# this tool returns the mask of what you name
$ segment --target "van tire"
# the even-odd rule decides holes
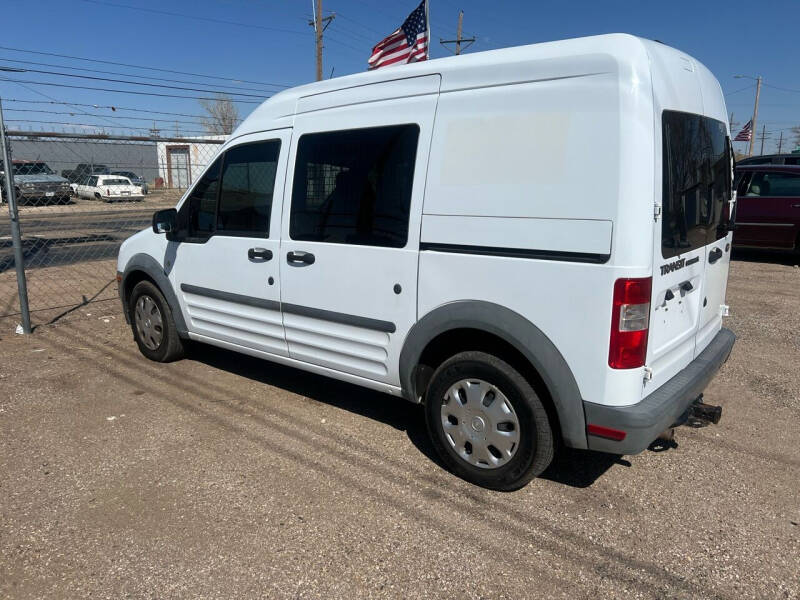
[[[543,472],[551,462],[554,454],[554,438],[546,410],[533,388],[519,372],[498,357],[483,352],[469,351],[457,354],[440,365],[433,374],[425,395],[425,413],[429,435],[438,454],[453,473],[470,482],[489,489],[508,491],[519,489]],[[452,435],[445,432],[445,418],[452,425],[452,415],[445,416],[443,408],[456,401],[447,395],[461,382],[477,384],[477,380],[499,392],[511,406],[519,429],[519,441],[506,463],[492,468],[471,464],[465,456],[472,459],[473,446],[468,440],[460,451]],[[469,409],[469,414],[482,415],[463,425],[470,433],[477,436],[478,444],[487,444],[479,439],[481,434],[468,429],[476,423],[481,431],[499,427],[471,398],[463,404],[464,408],[477,405],[477,409]],[[486,402],[488,392],[479,403]]]
[[[158,362],[170,362],[184,357],[184,345],[177,332],[170,307],[160,290],[150,281],[144,280],[137,283],[131,292],[128,307],[131,325],[134,337],[141,353],[149,359]]]

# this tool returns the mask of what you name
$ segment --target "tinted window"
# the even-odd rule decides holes
[[[49,174],[53,174],[53,171],[44,163],[20,163],[14,165],[14,175],[28,175]]]
[[[746,196],[760,196],[783,197],[791,196],[800,197],[800,175],[796,175],[776,172],[774,173],[756,172],[753,176],[747,189]]]
[[[280,141],[276,140],[239,146],[227,151],[224,158],[222,180],[216,231],[231,234],[262,236],[266,237],[269,233],[269,224],[278,158],[280,150]]]
[[[392,247],[404,247],[407,240],[409,213],[419,128],[416,124],[303,135],[300,139],[295,166],[290,223],[291,239]]]
[[[216,214],[216,206],[221,158],[218,158],[204,174],[200,181],[195,185],[181,212],[187,211],[186,217],[188,218],[188,237],[208,237],[213,231]]]
[[[662,255],[667,258],[705,246],[725,236],[728,230],[731,177],[731,162],[725,123],[702,116],[665,110],[662,117],[663,129],[663,182]]]

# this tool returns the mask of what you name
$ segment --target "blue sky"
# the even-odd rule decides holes
[[[0,46],[105,60],[193,73],[225,76],[229,81],[107,65],[0,49],[0,66],[67,72],[66,66],[95,69],[167,80],[140,79],[145,82],[209,89],[235,86],[257,95],[280,86],[236,83],[243,80],[287,86],[312,81],[315,73],[313,30],[309,25],[313,0],[40,0],[36,2],[12,2],[12,27],[4,27]],[[715,73],[727,95],[728,109],[740,125],[750,119],[755,91],[753,80],[733,79],[736,74],[764,76],[758,123],[767,125],[766,151],[774,150],[781,130],[790,137],[789,127],[800,124],[800,71],[798,67],[800,8],[799,0],[767,0],[759,4],[740,0],[651,2],[618,0],[557,2],[525,0],[431,0],[432,58],[450,54],[438,44],[439,38],[454,38],[459,7],[465,11],[464,31],[478,40],[467,52],[610,32],[626,32],[663,41],[697,57]],[[18,103],[7,100],[45,100],[119,106],[192,115],[200,112],[197,100],[141,96],[80,89],[0,82],[7,119],[29,119],[28,126],[38,129],[62,129],[64,125],[36,124],[32,120],[105,125],[151,126],[148,122],[115,118],[138,113],[82,107],[73,115],[17,112],[24,108],[53,110],[59,107]],[[324,0],[324,14],[338,14],[326,32],[325,74],[343,75],[363,71],[372,46],[398,27],[417,2],[413,0]],[[191,95],[205,94],[29,73],[0,73],[0,78]],[[190,117],[175,117],[186,134],[199,128]],[[115,78],[124,77],[69,70],[85,75]],[[256,105],[240,104],[243,117]],[[163,121],[164,132],[174,130],[175,125]],[[56,67],[10,61],[42,62]],[[170,120],[173,116],[138,114]]]

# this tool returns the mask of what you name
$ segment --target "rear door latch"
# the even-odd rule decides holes
[[[662,206],[655,203],[654,207],[654,211],[653,218],[654,216],[654,221],[657,221],[659,217],[662,213]]]
[[[644,369],[644,373],[643,377],[644,381],[648,381],[652,380],[653,374],[652,368],[648,367],[650,366],[645,366]]]

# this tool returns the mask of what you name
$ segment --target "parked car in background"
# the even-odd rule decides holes
[[[149,191],[147,184],[143,177],[139,176],[132,172],[126,171],[112,171],[111,174],[116,175],[122,176],[127,178],[135,185],[140,186],[142,193],[146,195]]]
[[[787,154],[779,154],[755,156],[743,159],[737,161],[737,165],[741,166],[752,165],[763,165],[767,164],[786,165],[800,165],[800,153],[795,153]]]
[[[800,251],[800,165],[742,165],[740,162],[737,166],[737,185],[736,222],[733,243],[734,247],[752,247]]]
[[[87,175],[79,182],[73,185],[76,195],[81,198],[101,200],[106,202],[119,201],[141,201],[143,197],[141,188],[135,185],[127,178],[117,175]]]
[[[106,165],[87,163],[79,163],[74,169],[68,170],[62,170],[62,176],[71,182],[74,183],[78,182],[82,177],[89,175],[93,175],[110,174],[110,171]]]
[[[19,160],[12,160],[14,184],[18,203],[23,204],[37,204],[53,202],[68,202],[70,198],[70,185],[66,179],[58,175],[45,163],[41,161]],[[1,159],[0,162],[0,184],[3,188],[2,195],[5,201],[5,168]]]

